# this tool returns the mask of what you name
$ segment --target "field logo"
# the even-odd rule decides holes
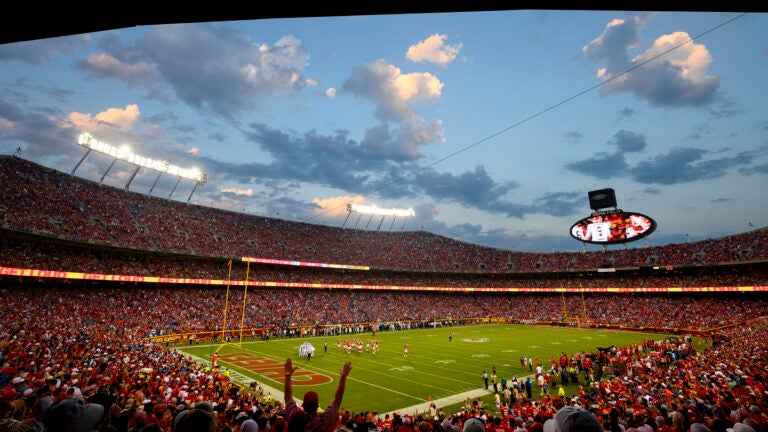
[[[285,369],[283,363],[270,359],[257,357],[249,353],[235,353],[219,356],[219,360],[228,363],[235,365],[253,372],[273,381],[284,384],[285,382]],[[331,377],[318,373],[299,368],[292,375],[292,384],[295,386],[312,386],[326,384],[332,381]]]

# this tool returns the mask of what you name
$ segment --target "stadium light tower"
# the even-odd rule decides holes
[[[184,179],[195,181],[195,185],[187,200],[188,204],[197,187],[207,182],[207,174],[201,172],[196,168],[188,169],[173,165],[166,161],[159,161],[135,154],[127,147],[116,147],[104,142],[97,140],[89,133],[84,133],[79,135],[77,144],[83,147],[87,148],[87,152],[76,165],[72,171],[71,175],[74,175],[76,170],[89,154],[92,150],[114,158],[102,176],[100,182],[102,182],[117,160],[121,160],[129,163],[135,166],[135,169],[124,187],[127,192],[136,175],[141,168],[147,168],[156,171],[159,173],[149,192],[150,196],[162,174],[167,174],[177,177],[177,182],[168,197],[170,201],[180,181]]]
[[[366,227],[367,229],[374,216],[382,216],[377,227],[376,231],[379,231],[383,222],[387,216],[392,216],[393,220],[389,230],[391,230],[398,216],[405,218],[401,227],[401,231],[403,230],[409,216],[415,216],[415,212],[412,208],[406,209],[399,209],[395,208],[389,209],[383,209],[376,206],[369,206],[354,204],[347,204],[347,210],[348,214],[342,226],[344,227],[353,212],[359,213],[359,217],[355,224],[355,229],[363,214],[370,214],[371,216]]]

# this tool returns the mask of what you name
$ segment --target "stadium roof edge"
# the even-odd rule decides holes
[[[4,9],[0,23],[0,44],[11,43],[148,25],[261,19],[423,13],[472,12],[531,9],[542,10],[604,10],[607,3],[583,2],[566,4],[552,1],[523,1],[501,2],[494,0],[480,0],[469,3],[426,0],[417,2],[397,0],[386,2],[327,2],[296,7],[293,3],[283,2],[271,3],[269,9],[260,4],[245,2],[227,2],[216,6],[208,3],[178,2],[151,2],[147,0],[137,0],[123,5],[107,2],[89,0],[66,2],[15,2]],[[754,4],[741,1],[713,4],[708,4],[706,10],[682,3],[649,1],[641,3],[627,3],[614,10],[629,11],[732,12],[756,11]]]

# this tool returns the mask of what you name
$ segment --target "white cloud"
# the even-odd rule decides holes
[[[406,119],[413,111],[418,103],[440,97],[444,84],[435,76],[429,73],[417,73],[403,74],[400,68],[386,63],[383,59],[355,67],[343,86],[343,90],[370,101],[376,105],[376,115],[380,118],[388,120],[399,120]]]
[[[407,49],[406,58],[412,61],[417,62],[427,61],[444,67],[451,62],[455,60],[463,44],[450,45],[446,45],[445,42],[448,37],[446,35],[434,34]]]
[[[680,75],[687,80],[694,82],[704,82],[711,78],[706,75],[706,70],[712,62],[711,56],[705,45],[694,43],[686,32],[677,32],[659,37],[647,51],[633,59],[636,63],[646,61],[671,49],[680,46],[664,56],[666,61],[675,66],[680,68]]]
[[[103,53],[96,55],[91,55],[80,65],[91,73],[100,77],[110,77],[118,79],[125,82],[132,82],[146,75],[152,69],[150,63],[142,62],[129,63],[118,59],[108,54]]]
[[[605,81],[611,80],[599,89],[602,95],[629,93],[656,106],[690,107],[710,105],[717,100],[719,83],[719,78],[706,73],[712,61],[712,57],[705,45],[696,43],[686,32],[675,32],[657,37],[648,49],[631,58],[628,51],[636,48],[641,38],[641,32],[645,26],[644,20],[639,17],[631,17],[626,19],[613,19],[605,28],[602,34],[583,47],[584,54],[595,63],[603,63],[604,67],[599,68],[596,75]]]
[[[120,137],[126,132],[132,130],[136,124],[140,116],[140,111],[138,105],[132,104],[122,108],[110,108],[95,115],[74,112],[69,114],[68,118],[75,126],[84,131],[94,134],[98,139],[107,140],[114,136]]]

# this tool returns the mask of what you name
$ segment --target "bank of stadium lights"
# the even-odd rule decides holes
[[[77,169],[89,154],[93,151],[112,157],[113,159],[110,165],[103,174],[100,180],[100,185],[117,160],[121,160],[130,163],[136,167],[125,186],[126,192],[129,188],[131,183],[140,169],[143,167],[159,172],[149,192],[150,196],[162,174],[166,174],[177,177],[177,181],[168,197],[170,200],[179,183],[182,179],[186,179],[195,181],[195,185],[187,200],[188,204],[193,194],[198,186],[207,183],[207,174],[201,172],[196,168],[188,169],[173,165],[166,161],[161,161],[148,158],[131,152],[127,146],[117,147],[96,139],[90,133],[84,133],[79,135],[77,144],[88,149],[86,153],[77,164],[72,171],[71,175],[73,175]]]
[[[380,208],[374,205],[370,206],[355,204],[347,204],[347,210],[348,214],[344,222],[343,227],[345,226],[350,217],[353,212],[359,213],[359,216],[355,224],[354,228],[356,228],[363,214],[370,214],[371,215],[366,226],[366,230],[375,216],[381,216],[377,229],[379,231],[384,220],[388,215],[393,217],[390,229],[391,230],[398,216],[399,217],[403,217],[404,219],[401,231],[404,227],[408,217],[416,215],[412,208],[406,209],[396,209],[398,208],[386,209]]]

